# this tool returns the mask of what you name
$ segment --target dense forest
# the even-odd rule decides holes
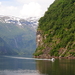
[[[36,56],[41,56],[45,54],[49,55],[50,56],[65,57],[70,57],[75,56],[75,0],[55,0],[53,4],[52,3],[48,9],[49,10],[45,12],[44,16],[40,18],[39,22],[39,26],[37,32],[38,33],[39,31],[39,35],[40,34],[42,38],[42,42],[39,42],[44,44],[40,44],[37,48],[34,54]]]

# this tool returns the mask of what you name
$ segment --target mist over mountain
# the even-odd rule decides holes
[[[0,44],[0,55],[7,55],[22,54],[31,54],[35,51],[36,47],[36,31],[38,24],[38,19],[34,17],[31,17],[26,19],[22,19],[15,17],[4,16],[0,16],[0,41],[1,39]]]

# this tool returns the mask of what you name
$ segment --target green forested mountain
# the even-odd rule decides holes
[[[46,11],[44,16],[40,18],[39,23],[39,25],[37,33],[37,40],[38,46],[36,52],[33,54],[36,56],[45,56],[43,55],[50,56],[54,56],[65,57],[69,56],[67,57],[75,56],[75,0],[55,0],[53,4],[49,6],[51,7],[48,8],[48,11]]]

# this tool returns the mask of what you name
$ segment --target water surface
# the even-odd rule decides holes
[[[75,59],[57,59],[53,62],[48,60],[39,60],[32,58],[28,56],[0,56],[0,75],[75,75]]]

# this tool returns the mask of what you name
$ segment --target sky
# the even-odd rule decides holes
[[[45,12],[46,12],[48,8],[54,1],[55,0],[0,0],[0,15],[9,16],[13,16],[23,18],[34,17],[38,17],[38,18],[43,16]]]

